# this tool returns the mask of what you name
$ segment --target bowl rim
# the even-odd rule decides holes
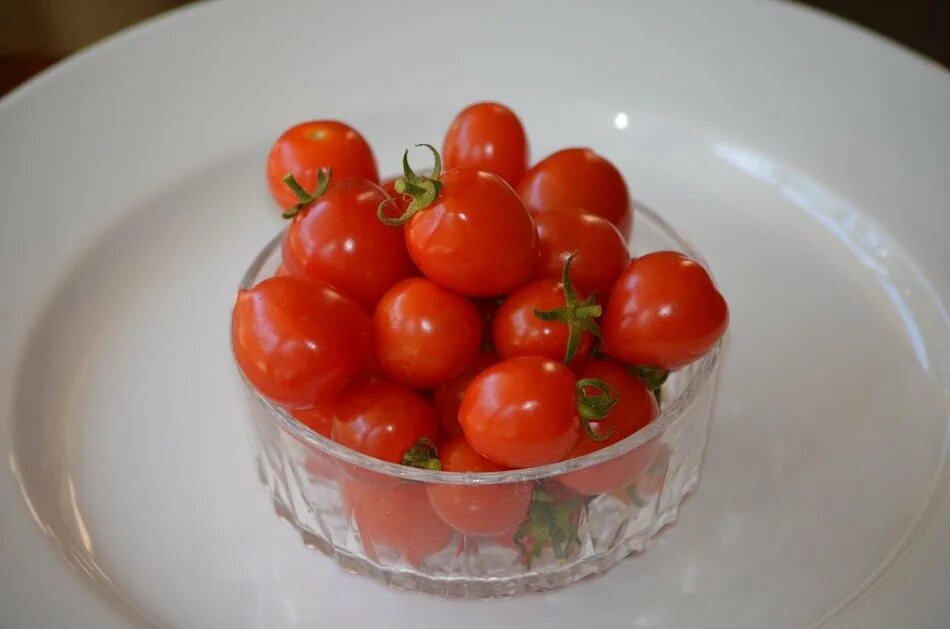
[[[604,448],[576,458],[540,466],[496,472],[463,473],[428,470],[380,460],[347,448],[316,432],[294,418],[288,411],[260,395],[247,380],[235,361],[235,366],[246,389],[268,412],[280,428],[305,445],[323,452],[335,458],[379,474],[403,480],[443,484],[494,484],[526,482],[550,478],[595,466],[626,454],[665,433],[692,405],[698,395],[715,381],[711,378],[718,365],[723,341],[721,338],[712,349],[695,363],[696,371],[684,388],[648,425],[623,440]],[[691,242],[652,209],[638,202],[632,202],[631,212],[653,223],[675,241],[682,251],[704,266],[715,283],[707,263]],[[254,285],[261,269],[281,243],[285,230],[281,230],[254,259],[242,278],[239,290],[249,289]]]

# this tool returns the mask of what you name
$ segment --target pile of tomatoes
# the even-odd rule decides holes
[[[477,103],[463,110],[450,125],[441,153],[428,144],[415,150],[432,156],[433,168],[424,174],[414,171],[404,153],[401,178],[380,182],[373,152],[358,131],[338,121],[303,122],[279,137],[268,157],[267,174],[272,195],[290,222],[282,243],[282,264],[275,275],[238,294],[233,313],[232,338],[237,364],[257,391],[316,432],[358,452],[384,461],[452,472],[490,472],[544,465],[584,455],[629,437],[655,419],[664,375],[699,359],[715,345],[728,327],[728,307],[702,265],[677,252],[659,251],[630,260],[628,243],[634,223],[627,186],[618,168],[590,149],[572,148],[558,151],[530,167],[526,133],[515,113],[496,103]],[[356,495],[350,497],[355,509],[387,510],[386,503],[412,504],[415,517],[429,509],[455,530],[474,535],[496,535],[530,524],[529,495],[492,495],[491,488],[444,485],[419,495],[397,494],[362,504]],[[562,488],[580,496],[620,490],[644,471],[623,458],[595,471],[582,470],[561,479]]]

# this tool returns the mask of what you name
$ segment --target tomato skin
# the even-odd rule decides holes
[[[314,278],[329,283],[342,293],[354,299],[367,311],[371,311],[383,293],[400,280],[411,275],[413,268],[401,234],[377,220],[377,208],[386,197],[378,187],[366,180],[349,178],[332,183],[327,192],[302,211],[295,217],[282,242],[283,262],[290,274]]]
[[[498,356],[493,352],[481,352],[476,357],[458,376],[436,387],[433,391],[433,404],[438,414],[443,434],[449,437],[456,437],[461,435],[461,428],[458,422],[459,411],[465,391],[472,380],[485,369],[499,361]]]
[[[450,125],[444,141],[443,156],[446,170],[461,167],[474,168],[493,173],[500,177],[513,187],[517,185],[527,169],[528,163],[528,143],[525,131],[518,117],[504,105],[490,102],[481,102],[469,106],[460,112]]]
[[[632,261],[618,280],[611,294],[601,321],[604,342],[602,348],[605,353],[627,364],[657,367],[672,370],[685,366],[706,354],[725,333],[729,319],[728,306],[704,268],[697,262],[678,252],[661,251],[645,255]]]
[[[430,388],[454,378],[474,359],[479,350],[482,333],[482,320],[476,306],[464,298],[451,292],[424,278],[409,278],[392,287],[380,300],[373,314],[374,356],[379,369],[391,379],[419,388]]]
[[[374,182],[379,181],[375,158],[367,142],[356,130],[341,122],[329,120],[317,120],[298,124],[286,130],[271,148],[267,162],[267,179],[272,194],[279,207],[286,209],[293,208],[298,202],[296,195],[283,183],[283,179],[288,173],[293,175],[300,185],[307,191],[315,190],[317,183],[317,172],[326,166],[332,170],[332,177],[337,180],[352,177],[365,179]]]
[[[579,457],[607,447],[625,439],[649,424],[656,417],[658,410],[654,396],[638,378],[629,374],[623,366],[611,359],[597,359],[588,361],[576,369],[578,379],[593,378],[603,380],[616,389],[619,395],[618,402],[602,421],[589,424],[596,435],[605,435],[612,427],[613,431],[604,441],[594,441],[584,434],[566,458],[570,459]],[[598,465],[562,475],[558,479],[561,483],[579,493],[591,495],[611,492],[625,487],[639,478],[655,459],[659,442],[654,439],[625,454]]]
[[[564,207],[580,208],[603,217],[612,222],[627,239],[631,235],[633,218],[630,209],[630,198],[626,184],[619,170],[609,161],[587,148],[569,148],[554,153],[536,164],[527,172],[518,185],[518,193],[528,208],[538,212]]]
[[[359,306],[324,283],[304,278],[281,276],[265,279],[250,290],[239,291],[232,315],[232,346],[237,363],[247,379],[264,397],[291,410],[312,407],[329,400],[352,378],[357,375],[367,360],[370,344],[370,322]]]
[[[570,269],[570,276],[575,287],[579,293],[588,295],[596,291],[605,299],[612,287],[629,262],[630,254],[624,238],[616,227],[603,217],[579,209],[563,207],[536,213],[534,217],[539,235],[539,263],[535,277],[557,279],[561,277],[565,262],[572,253],[577,252]]]
[[[425,485],[405,482],[383,487],[366,485],[344,476],[341,483],[341,496],[344,512],[350,513],[358,527],[363,547],[370,556],[376,557],[379,549],[388,549],[396,552],[412,565],[418,566],[430,555],[444,549],[454,536],[454,531],[435,512],[430,505]]]
[[[333,416],[333,408],[332,404],[324,403],[311,408],[303,409],[298,409],[289,411],[291,415],[301,423],[308,427],[315,432],[330,439]]]
[[[393,463],[401,463],[406,452],[422,438],[427,438],[434,442],[438,435],[438,425],[434,409],[414,391],[398,384],[378,379],[365,379],[352,384],[345,389],[334,403],[331,435],[334,441],[360,453]]]
[[[537,233],[533,220],[511,187],[494,174],[469,168],[456,168],[441,175],[442,189],[437,199],[429,206],[413,215],[406,225],[406,240],[410,255],[417,266],[429,279],[455,292],[471,297],[489,297],[505,294],[525,282],[534,272],[538,260]]]
[[[463,534],[481,536],[499,535],[516,527],[524,518],[531,499],[532,487],[531,483],[509,483],[479,486],[440,484],[427,484],[428,496],[433,509],[445,522]],[[443,472],[499,472],[507,469],[484,458],[471,448],[463,438],[457,437],[442,444],[438,450]]]
[[[535,309],[542,311],[565,307],[564,287],[560,281],[544,279],[524,285],[509,296],[497,311],[492,322],[492,335],[494,348],[503,359],[525,356],[539,356],[560,361],[564,360],[568,342],[569,330],[565,323],[558,321],[546,321],[535,315]],[[589,333],[583,331],[572,365],[580,364],[586,358],[591,348],[592,340]]]
[[[459,422],[467,441],[479,454],[500,465],[516,468],[531,467],[559,461],[570,452],[580,437],[580,424],[573,373],[561,363],[541,357],[531,356],[506,360],[490,367],[476,377],[465,392],[459,414]]]

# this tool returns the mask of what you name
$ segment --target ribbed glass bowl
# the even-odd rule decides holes
[[[602,574],[632,553],[644,550],[649,539],[676,518],[681,501],[698,483],[713,401],[720,350],[719,345],[699,361],[670,375],[663,389],[661,413],[651,424],[625,440],[587,456],[540,467],[497,473],[467,474],[436,472],[388,463],[353,452],[308,429],[281,408],[260,397],[245,380],[251,426],[257,442],[259,475],[271,496],[277,513],[298,530],[304,543],[335,559],[346,569],[401,588],[457,597],[503,597],[560,587],[592,575]],[[508,528],[513,508],[525,510],[512,529],[489,536],[471,536],[452,529],[431,506],[429,496],[439,492],[473,506],[490,525]],[[637,204],[632,249],[635,254],[664,249],[681,251],[702,262],[701,256],[656,213]],[[258,255],[244,277],[240,288],[249,288],[274,273],[280,261],[280,234]]]

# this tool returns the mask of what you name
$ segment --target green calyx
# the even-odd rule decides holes
[[[438,452],[434,443],[428,438],[422,437],[405,453],[402,460],[402,464],[412,467],[437,471],[441,469],[441,464],[438,458]]]
[[[417,212],[430,206],[437,198],[442,186],[440,179],[442,166],[440,153],[430,144],[417,144],[416,147],[426,147],[432,152],[434,159],[434,165],[431,174],[427,176],[416,174],[409,165],[408,158],[408,148],[404,153],[402,162],[404,175],[394,182],[394,187],[397,193],[410,196],[412,200],[403,214],[394,218],[386,215],[385,209],[388,204],[396,202],[391,196],[381,203],[377,210],[377,216],[380,221],[389,226],[399,226],[404,224]]]
[[[670,371],[658,367],[638,366],[628,368],[631,373],[642,381],[646,387],[650,390],[656,400],[658,407],[661,403],[662,395],[662,388],[669,376]]]
[[[282,180],[285,185],[294,193],[299,202],[292,208],[283,212],[282,217],[286,219],[292,219],[306,207],[324,194],[328,187],[332,172],[330,168],[321,168],[317,173],[317,186],[314,192],[310,193],[305,190],[295,178],[292,173],[288,173]]]
[[[576,392],[578,403],[578,410],[581,420],[581,425],[587,437],[594,441],[603,441],[609,438],[613,433],[613,425],[603,434],[595,433],[590,424],[604,419],[616,405],[619,400],[619,392],[612,386],[604,380],[593,378],[580,379],[576,384]],[[596,392],[590,392],[591,388]]]
[[[562,282],[565,299],[565,307],[543,311],[535,309],[534,313],[539,318],[546,321],[556,321],[565,324],[569,331],[567,346],[563,362],[568,365],[575,357],[584,331],[600,338],[601,333],[595,319],[602,314],[602,308],[597,302],[595,292],[583,300],[580,300],[573,286],[570,276],[570,266],[576,256],[576,252],[570,255],[565,263],[562,275]]]
[[[560,497],[544,487],[539,486],[534,490],[526,519],[522,523],[515,532],[513,539],[515,544],[521,551],[526,567],[530,567],[532,561],[540,556],[544,549],[550,547],[556,559],[562,561],[568,559],[579,543],[578,529],[585,502],[580,496]]]

